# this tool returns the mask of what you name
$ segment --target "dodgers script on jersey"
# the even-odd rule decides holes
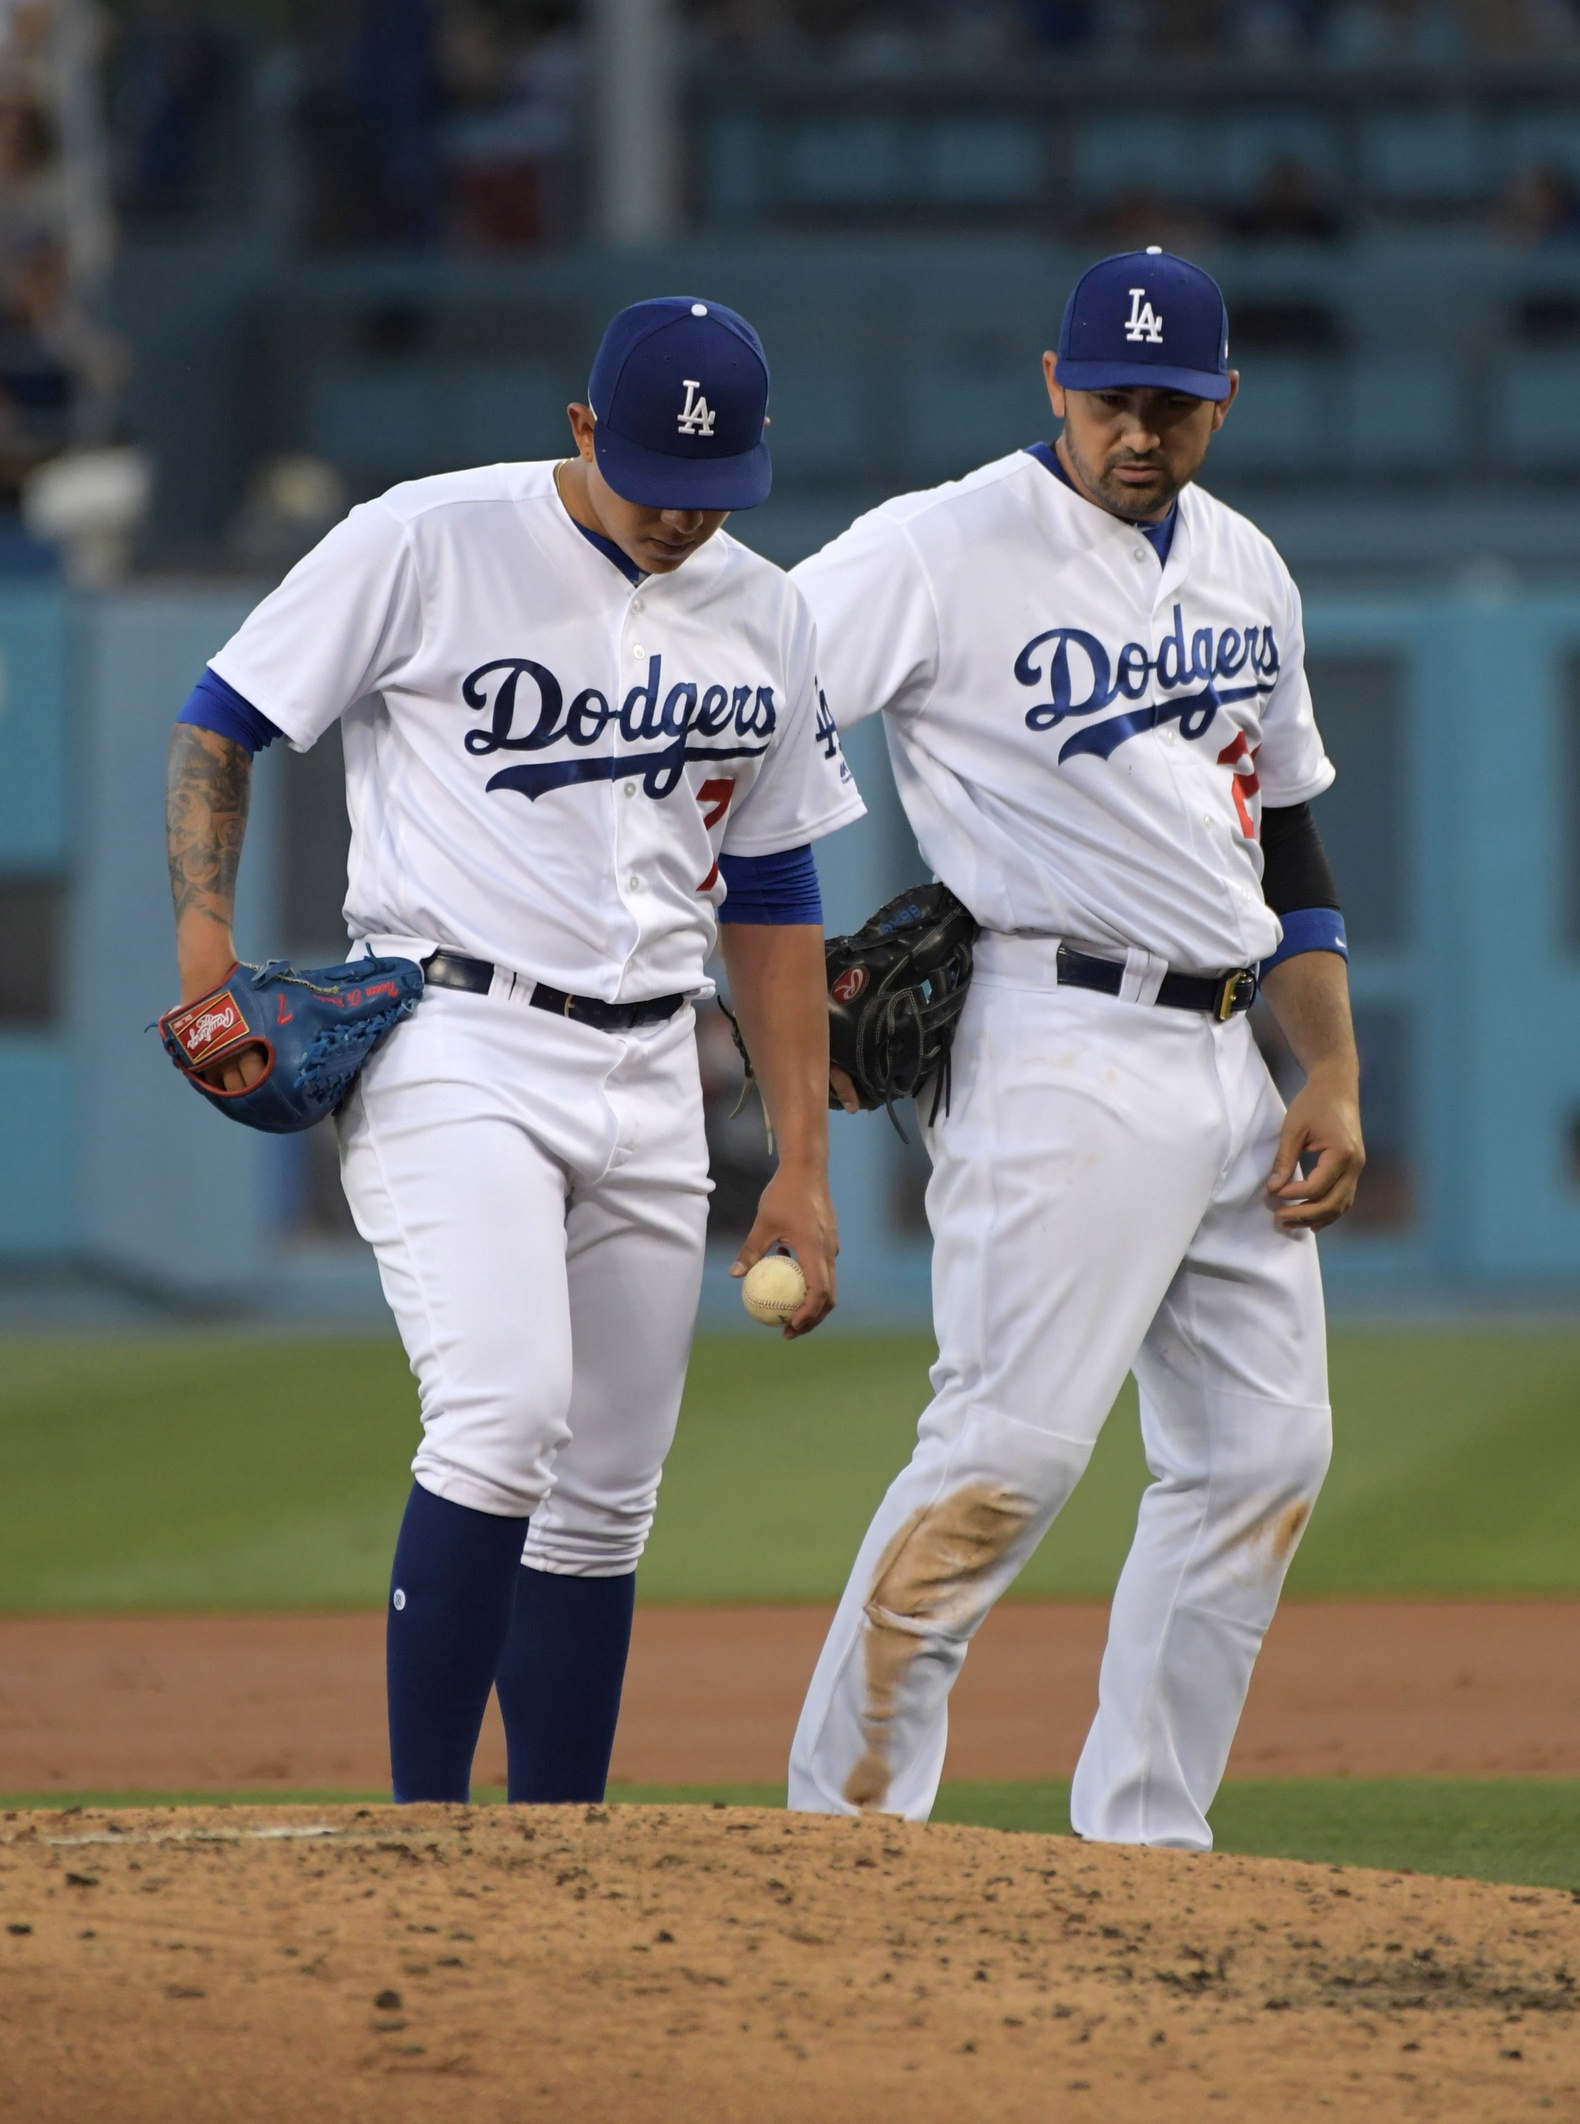
[[[901,797],[925,858],[989,930],[1052,936],[1121,956],[1136,946],[1181,970],[1208,972],[1269,957],[1281,933],[1261,894],[1260,805],[1304,802],[1332,783],[1305,683],[1299,594],[1273,546],[1252,524],[1193,485],[1185,487],[1166,564],[1137,529],[1083,499],[1025,450],[952,483],[882,505],[792,572],[819,620],[822,676],[841,727],[882,709]]]
[[[352,837],[346,920],[377,951],[421,958],[440,944],[575,993],[621,1003],[701,988],[723,891],[718,854],[773,854],[820,837],[863,813],[813,672],[814,631],[804,602],[781,572],[720,531],[676,572],[634,583],[573,525],[546,462],[493,466],[408,483],[355,510],[300,563],[212,661],[212,668],[304,750],[341,717]]]

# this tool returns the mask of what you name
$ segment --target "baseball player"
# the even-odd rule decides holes
[[[1331,1453],[1317,1231],[1349,1208],[1363,1159],[1342,916],[1308,802],[1332,783],[1305,682],[1299,594],[1267,538],[1192,482],[1237,392],[1220,289],[1195,265],[1155,250],[1102,260],[1078,281],[1044,372],[1062,434],[947,485],[881,506],[793,572],[818,621],[820,670],[839,723],[882,710],[899,790],[925,858],[981,924],[974,978],[955,1039],[951,1093],[928,1131],[937,1361],[915,1451],[873,1520],[817,1668],[793,1745],[789,1801],[798,1809],[929,1814],[945,1757],[947,1699],[973,1633],[1036,1546],[1079,1479],[1126,1371],[1136,1372],[1151,1483],[1113,1605],[1097,1715],[1073,1781],[1072,1823],[1086,1837],[1208,1848],[1207,1812],[1221,1777],[1256,1655]],[[1244,1016],[1260,984],[1308,1080],[1285,1114]]]
[[[183,998],[201,997],[233,969],[232,904],[253,751],[280,733],[301,750],[341,722],[352,833],[346,919],[358,952],[417,962],[426,979],[415,1013],[376,1050],[338,1118],[343,1181],[419,1382],[423,1436],[395,1556],[386,1639],[395,1798],[464,1801],[485,1701],[498,1680],[513,1800],[598,1799],[604,1790],[631,1624],[634,1582],[678,1408],[702,1269],[708,1173],[692,1009],[718,931],[737,1009],[750,1034],[780,1156],[736,1271],[781,1241],[798,1256],[808,1289],[788,1332],[812,1329],[834,1302],[835,1223],[826,1188],[827,1023],[819,897],[809,844],[863,809],[816,690],[811,617],[786,576],[720,530],[726,514],[768,495],[767,363],[752,327],[718,303],[667,297],[625,309],[607,328],[567,462],[508,464],[417,480],[353,510],[253,613],[212,662],[175,728],[170,779],[170,852]],[[223,1087],[241,1090],[262,1064],[238,1050],[218,1070]]]

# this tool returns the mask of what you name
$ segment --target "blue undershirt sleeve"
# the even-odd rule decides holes
[[[717,917],[721,922],[758,925],[822,924],[820,888],[810,844],[765,856],[720,854],[719,868],[728,892]]]
[[[255,754],[281,735],[280,729],[210,668],[206,667],[176,720],[213,731],[244,747],[251,754]]]
[[[1261,963],[1259,971],[1262,977],[1285,960],[1307,952],[1328,951],[1348,959],[1347,941],[1342,913],[1337,908],[1317,907],[1284,912],[1279,918],[1283,929],[1282,940],[1276,952]]]

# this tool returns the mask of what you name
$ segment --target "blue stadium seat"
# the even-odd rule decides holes
[[[935,206],[982,206],[1032,204],[1044,195],[1047,182],[1047,134],[1045,125],[1007,115],[936,118],[918,124],[915,144],[919,195]]]
[[[704,220],[752,215],[766,204],[763,166],[766,128],[755,113],[730,111],[712,114],[706,124],[699,160],[701,175],[701,213]]]
[[[1517,465],[1535,470],[1548,469],[1555,463],[1580,465],[1580,349],[1545,352],[1516,352],[1499,367],[1493,402],[1493,428],[1497,447]]]
[[[920,480],[952,478],[1054,432],[1055,425],[1034,356],[1007,334],[1002,342],[985,336],[979,341],[965,339],[920,350],[905,372],[908,457]]]
[[[1256,111],[1234,110],[1223,113],[1217,127],[1212,167],[1214,192],[1242,203],[1255,196],[1272,163],[1291,157],[1312,171],[1322,183],[1338,189],[1345,175],[1343,144],[1339,128],[1328,115],[1318,110],[1282,107]]]
[[[850,335],[831,331],[828,343],[814,347],[769,331],[767,345],[771,367],[769,444],[776,474],[828,479],[848,476],[863,463],[868,447],[861,375],[853,359],[840,345]]]
[[[1211,121],[1151,110],[1132,116],[1099,115],[1082,120],[1076,128],[1071,157],[1074,189],[1085,200],[1103,200],[1135,186],[1154,187],[1173,195],[1194,196],[1210,188],[1215,161],[1215,127]]]
[[[1241,392],[1213,446],[1213,463],[1223,469],[1246,473],[1308,471],[1330,461],[1337,424],[1334,417],[1339,394],[1340,364],[1337,356],[1256,351],[1239,363],[1242,373]]]
[[[1455,449],[1466,411],[1466,381],[1461,364],[1450,356],[1413,353],[1361,354],[1347,365],[1347,389],[1353,469],[1363,473],[1368,467],[1424,469],[1440,468]]]
[[[906,122],[886,116],[839,115],[823,118],[806,118],[776,129],[779,136],[770,166],[774,190],[786,204],[808,206],[845,204],[872,207],[896,203],[906,195]]]
[[[1362,164],[1366,186],[1384,202],[1457,201],[1481,197],[1492,188],[1492,140],[1483,119],[1468,110],[1441,108],[1421,111],[1395,110],[1368,115],[1361,127]]]
[[[430,358],[397,363],[334,362],[312,372],[307,387],[309,446],[343,468],[355,482],[386,482],[464,465],[561,454],[569,447],[564,407],[585,385],[558,364],[531,360]]]

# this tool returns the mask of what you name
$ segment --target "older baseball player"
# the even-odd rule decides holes
[[[598,1799],[604,1791],[631,1625],[633,1586],[679,1404],[702,1267],[709,1176],[691,1007],[717,933],[772,1117],[780,1157],[737,1271],[781,1240],[799,1257],[808,1290],[788,1332],[807,1332],[834,1303],[835,1224],[826,1188],[827,1023],[819,897],[809,844],[863,808],[817,699],[812,621],[788,578],[719,528],[768,495],[767,364],[751,326],[722,305],[680,297],[640,303],[613,319],[571,423],[577,452],[564,462],[505,464],[412,482],[352,511],[255,611],[212,662],[178,722],[171,751],[170,847],[183,997],[200,997],[233,967],[232,904],[253,751],[280,733],[301,750],[341,722],[352,833],[346,919],[359,951],[419,962],[427,982],[414,1016],[377,1051],[338,1118],[344,1183],[418,1379],[423,1432],[393,1569],[386,1641],[395,1798],[464,1801],[485,1701],[497,1678],[514,1800]],[[235,1085],[259,1067],[251,1056],[223,1065]]]
[[[1308,802],[1332,782],[1306,687],[1299,594],[1267,538],[1192,482],[1237,390],[1219,287],[1193,264],[1155,250],[1102,260],[1077,283],[1044,373],[1063,433],[950,484],[881,506],[793,572],[818,621],[821,675],[839,723],[882,710],[899,789],[924,857],[981,922],[974,981],[954,1045],[952,1095],[928,1133],[937,1363],[916,1449],[874,1518],[815,1673],[791,1754],[790,1804],[801,1809],[929,1814],[945,1759],[947,1698],[974,1631],[1034,1549],[1077,1482],[1127,1370],[1136,1373],[1151,1483],[1113,1605],[1097,1715],[1073,1781],[1072,1822],[1083,1836],[1201,1848],[1257,1651],[1330,1458],[1330,1425],[1316,1231],[1350,1207],[1363,1158],[1342,918]],[[1247,1023],[1260,985],[1308,1079],[1286,1114]]]

